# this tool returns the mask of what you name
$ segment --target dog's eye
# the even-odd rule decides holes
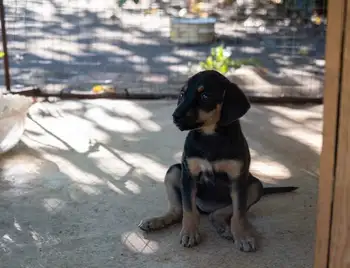
[[[206,101],[210,98],[209,97],[207,94],[203,93],[202,95],[201,93],[201,100],[205,102]]]

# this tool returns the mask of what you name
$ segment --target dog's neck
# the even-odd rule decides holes
[[[215,124],[204,126],[197,130],[200,134],[202,136],[213,136],[222,135],[226,136],[228,135],[232,136],[236,136],[241,134],[241,128],[239,120],[236,121],[231,123],[231,124],[223,126],[221,125]]]
[[[203,126],[199,129],[202,134],[205,135],[215,135],[216,133],[217,125],[215,124],[211,124],[213,125],[209,125]]]

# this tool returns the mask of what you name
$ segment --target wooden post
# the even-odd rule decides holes
[[[324,96],[324,115],[323,138],[323,145],[320,164],[320,174],[318,204],[317,229],[314,262],[314,268],[346,268],[350,267],[350,234],[350,120],[350,3],[346,0],[333,0],[328,2],[328,20],[326,50],[326,72]]]

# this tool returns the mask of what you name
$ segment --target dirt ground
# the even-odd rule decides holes
[[[250,210],[249,217],[263,239],[256,253],[241,253],[230,243],[217,235],[205,215],[201,219],[200,231],[204,239],[200,245],[192,249],[182,248],[179,242],[180,225],[152,234],[145,234],[136,227],[142,218],[158,214],[166,210],[165,191],[162,183],[167,167],[179,160],[185,135],[176,129],[171,122],[171,113],[175,106],[175,101],[130,101],[96,100],[92,101],[63,101],[55,103],[37,103],[31,108],[22,142],[10,153],[0,157],[0,257],[1,267],[12,268],[66,267],[71,268],[113,267],[158,268],[162,267],[273,268],[312,268],[317,191],[317,180],[322,127],[322,106],[284,107],[254,105],[242,121],[243,129],[247,136],[252,155],[252,172],[259,177],[268,185],[295,185],[301,187],[294,193],[264,198]]]

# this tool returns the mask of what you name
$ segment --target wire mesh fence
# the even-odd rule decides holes
[[[127,1],[121,9],[115,0],[4,0],[12,88],[18,90],[29,86],[38,87],[47,91],[78,90],[90,92],[94,85],[111,85],[117,90],[126,88],[131,92],[178,92],[182,83],[191,75],[206,68],[216,68],[241,86],[248,94],[258,96],[293,96],[316,97],[322,96],[324,68],[324,55],[326,16],[326,3],[318,1],[294,0],[283,2],[276,0],[250,0],[193,2],[192,10],[200,19],[204,28],[197,27],[189,31],[191,25],[184,19],[176,31],[172,22],[176,18],[186,18],[186,7],[188,3],[180,1],[159,1],[143,0],[137,5]],[[208,16],[216,19],[212,42],[200,42],[199,32],[208,34],[210,27],[205,22]],[[174,39],[176,33],[183,39],[198,41],[197,44],[181,44]],[[208,59],[214,47],[216,52]],[[0,83],[5,84],[3,75]]]

